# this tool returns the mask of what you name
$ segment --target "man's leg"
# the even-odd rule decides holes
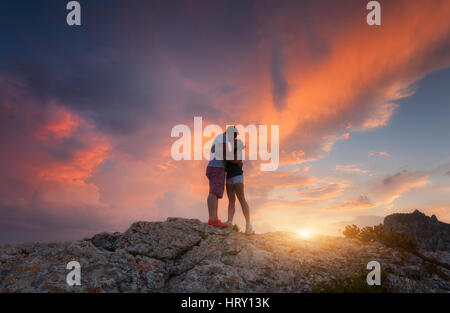
[[[209,193],[207,201],[208,206],[209,220],[208,224],[217,227],[227,227],[227,225],[221,222],[218,218],[218,199],[222,198],[224,192],[225,186],[225,169],[223,168],[207,167],[207,172],[206,174],[209,180]]]
[[[229,202],[228,205],[228,222],[232,223],[235,212],[235,202],[236,198],[233,186],[232,184],[227,184],[226,187],[227,194]]]
[[[209,215],[209,219],[210,221],[214,221],[218,216],[217,214],[218,212],[218,197],[215,195],[210,193],[208,196],[207,201]]]

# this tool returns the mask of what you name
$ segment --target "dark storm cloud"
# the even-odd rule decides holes
[[[78,205],[64,205],[64,206],[42,202],[38,193],[36,193],[31,202],[22,205],[16,204],[7,204],[0,202],[0,243],[19,243],[33,241],[48,241],[52,242],[70,240],[78,240],[106,229],[113,231],[118,231],[118,229],[113,229],[107,218],[99,207],[89,206],[81,207]]]
[[[227,1],[212,2],[208,1],[197,1],[194,6],[188,2],[178,2],[175,8],[167,5],[157,8],[157,18],[153,24],[161,33],[158,37],[164,50],[175,64],[182,74],[203,81],[221,78],[228,70],[242,65],[242,59],[248,60],[257,54],[257,45],[260,39],[258,33],[260,24],[257,8],[258,3],[253,1],[243,1],[239,2]]]
[[[229,84],[225,84],[217,88],[215,91],[216,92],[219,94],[230,94],[236,91],[238,89],[234,86]]]
[[[278,45],[273,48],[272,53],[270,68],[271,75],[273,87],[273,93],[272,93],[274,105],[279,109],[282,109],[286,104],[288,93],[289,86],[284,74],[285,62],[284,50],[282,45]]]
[[[367,195],[360,195],[357,200],[358,203],[363,204],[372,204],[372,203],[369,199]]]
[[[157,104],[155,99],[161,87],[158,80],[151,77],[147,80],[145,85],[136,78],[144,74],[134,65],[128,63],[130,59],[126,56],[119,56],[99,64],[91,65],[81,61],[69,73],[65,74],[44,65],[21,60],[15,62],[17,74],[25,81],[36,97],[46,101],[56,100],[62,104],[94,119],[99,128],[114,133],[128,133],[148,119],[157,118],[153,113]]]
[[[387,177],[383,179],[383,185],[387,186],[388,185],[392,184],[403,177],[409,173],[405,170],[402,171]]]
[[[85,144],[77,138],[73,136],[59,139],[57,145],[46,141],[36,141],[36,137],[38,133],[47,123],[51,122],[49,116],[51,116],[53,108],[50,103],[45,101],[46,96],[42,94],[36,96],[30,88],[14,78],[6,77],[0,77],[0,105],[0,122],[2,131],[0,133],[0,143],[5,153],[0,154],[1,163],[0,168],[4,166],[9,167],[8,163],[14,160],[18,160],[29,157],[26,152],[32,150],[46,154],[48,158],[54,161],[70,161],[77,152],[86,148]]]
[[[73,160],[74,156],[75,156],[76,152],[82,150],[86,148],[86,145],[78,139],[73,137],[69,137],[62,140],[55,146],[43,147],[49,154],[55,160],[65,162]]]
[[[57,19],[49,18],[48,23],[52,26],[39,26],[36,31],[41,42],[34,42],[31,38],[28,43],[29,48],[37,50],[32,58],[24,57],[19,52],[8,65],[29,87],[36,97],[44,101],[55,100],[85,116],[92,118],[99,129],[112,134],[128,134],[136,131],[149,123],[169,119],[172,115],[167,103],[171,102],[170,106],[179,105],[168,99],[171,93],[176,93],[184,106],[183,113],[190,109],[206,112],[207,116],[216,115],[218,111],[203,101],[196,103],[191,98],[203,96],[184,93],[170,75],[169,65],[194,82],[220,82],[222,76],[231,68],[236,68],[243,57],[250,58],[258,42],[258,16],[256,8],[257,3],[251,1],[239,3],[225,1],[221,2],[197,1],[194,8],[191,2],[164,2],[134,1],[118,8],[119,2],[114,1],[106,7],[95,3],[81,2],[84,11],[83,26],[79,29],[60,26]],[[60,8],[48,1],[50,9],[45,15],[54,16]],[[56,36],[58,43],[53,43]]]
[[[136,131],[149,123],[170,119],[173,114],[168,106],[178,105],[167,99],[169,94],[176,92],[183,108],[180,112],[203,111],[210,117],[220,113],[220,109],[212,107],[207,103],[208,99],[195,103],[191,98],[203,96],[190,94],[182,90],[169,74],[168,65],[173,67],[183,75],[198,83],[218,81],[219,86],[228,86],[220,81],[231,68],[249,71],[260,65],[255,57],[259,54],[259,44],[263,25],[279,24],[283,15],[273,15],[271,2],[249,1],[242,2],[224,1],[196,1],[195,5],[186,1],[172,2],[134,1],[123,5],[114,0],[107,6],[81,1],[84,16],[82,28],[61,27],[59,19],[54,18],[61,8],[48,1],[49,9],[44,11],[36,6],[36,11],[48,17],[48,23],[35,28],[36,40],[28,39],[26,49],[35,51],[32,59],[19,52],[8,66],[13,68],[17,76],[21,77],[38,98],[45,100],[53,99],[85,116],[92,118],[99,129],[112,134],[128,134]],[[282,42],[278,41],[273,49],[271,59],[267,66],[272,78],[274,104],[279,108],[284,107],[288,91],[288,83],[284,75],[285,59]],[[284,8],[301,6],[297,3],[288,1],[279,5]],[[307,12],[315,12],[314,6],[302,4]],[[232,92],[235,86],[229,86],[223,90]],[[29,14],[17,15],[25,20]],[[314,23],[311,19],[305,19],[304,23]],[[16,49],[23,44],[16,40]],[[269,16],[268,21],[261,16]]]
[[[202,94],[191,94],[183,105],[183,112],[187,115],[197,116],[201,116],[209,118],[213,118],[218,116],[221,111],[214,107],[210,99]]]

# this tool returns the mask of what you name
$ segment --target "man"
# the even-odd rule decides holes
[[[207,201],[208,207],[209,219],[208,224],[217,227],[226,227],[228,226],[218,218],[218,200],[223,197],[225,186],[225,174],[226,162],[237,164],[242,164],[242,160],[234,160],[234,158],[227,159],[228,143],[233,142],[238,133],[237,129],[233,126],[229,126],[224,134],[219,135],[215,138],[211,148],[211,157],[207,167],[206,174],[209,181],[209,193]]]

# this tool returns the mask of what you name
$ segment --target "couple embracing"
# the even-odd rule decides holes
[[[229,126],[225,133],[219,135],[215,138],[211,148],[211,157],[207,167],[206,174],[209,181],[209,193],[207,201],[209,214],[209,219],[208,224],[215,227],[231,227],[235,211],[235,207],[236,197],[239,201],[246,221],[246,234],[252,234],[254,233],[250,220],[249,206],[245,198],[244,187],[242,154],[245,147],[241,140],[237,139],[238,131],[235,126]],[[229,202],[228,207],[228,221],[224,224],[218,217],[218,200],[223,197],[225,186],[226,181],[226,189]],[[227,151],[232,152],[227,154]]]

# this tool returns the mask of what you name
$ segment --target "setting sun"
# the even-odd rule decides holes
[[[299,229],[298,234],[302,239],[308,239],[312,236],[312,232],[309,230],[300,230]]]

